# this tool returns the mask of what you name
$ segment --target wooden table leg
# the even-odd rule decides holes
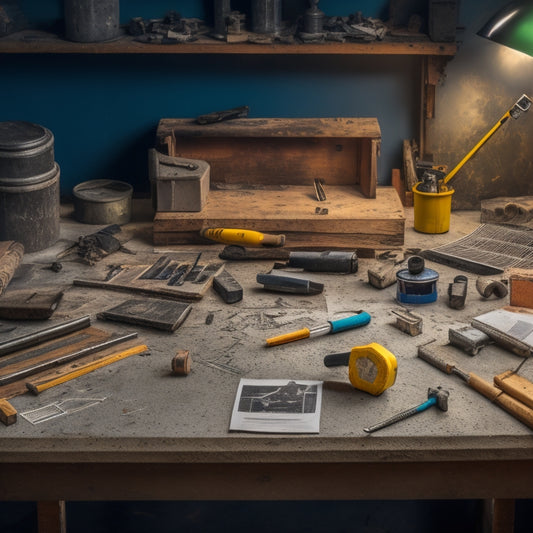
[[[514,533],[515,511],[515,499],[493,499],[492,526],[492,533]]]
[[[38,522],[38,533],[66,533],[66,522],[65,501],[59,500],[61,501],[41,501],[37,502]]]

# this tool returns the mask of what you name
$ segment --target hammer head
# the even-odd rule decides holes
[[[443,390],[440,386],[436,389],[430,388],[428,390],[428,399],[432,398],[436,398],[436,406],[443,411],[448,411],[448,401],[449,393],[447,390]]]

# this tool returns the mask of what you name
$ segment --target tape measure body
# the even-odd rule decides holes
[[[349,377],[350,381],[355,388],[369,393],[376,396],[379,395],[394,384],[397,376],[397,361],[395,355],[378,343],[371,343],[369,344],[352,348],[349,360]]]

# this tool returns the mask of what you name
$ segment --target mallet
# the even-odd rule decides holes
[[[405,419],[409,417],[424,411],[433,406],[437,406],[441,411],[448,411],[448,402],[449,392],[440,388],[435,389],[431,388],[428,389],[428,399],[422,404],[399,413],[387,420],[364,429],[365,433],[371,433]]]

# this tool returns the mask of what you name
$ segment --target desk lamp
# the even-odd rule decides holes
[[[530,1],[514,1],[505,6],[493,16],[477,34],[488,39],[524,53],[533,56],[533,3]]]

